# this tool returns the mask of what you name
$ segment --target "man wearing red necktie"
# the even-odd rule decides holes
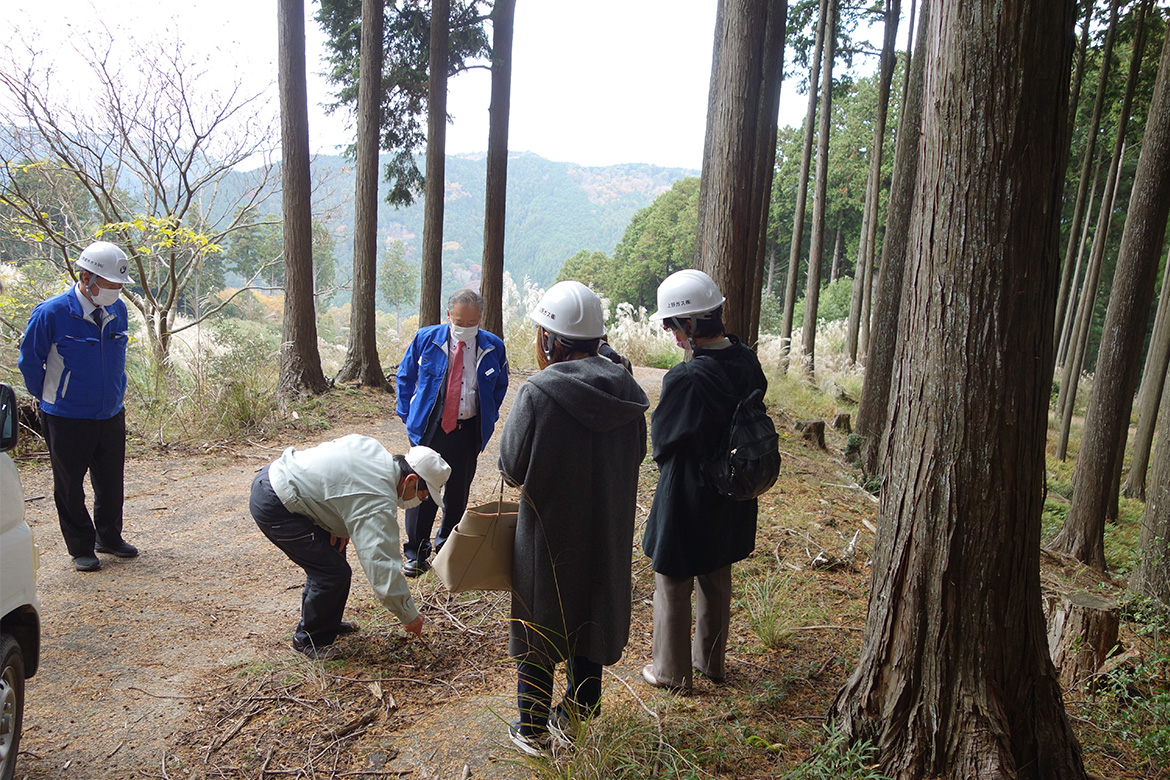
[[[397,371],[397,415],[404,421],[411,444],[432,447],[453,469],[443,494],[443,518],[433,543],[434,553],[440,549],[465,510],[478,456],[492,435],[508,385],[508,366],[503,342],[498,336],[479,329],[483,308],[482,296],[470,289],[460,289],[448,299],[447,322],[419,329],[405,353]],[[432,551],[431,534],[438,508],[433,501],[405,511],[407,539],[404,545],[403,572],[410,577],[418,576],[429,568],[428,558]]]

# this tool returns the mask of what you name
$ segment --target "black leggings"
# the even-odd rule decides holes
[[[517,691],[521,733],[527,736],[546,732],[553,691],[553,668],[526,661],[519,661]],[[572,717],[583,720],[595,716],[600,708],[602,664],[593,662],[582,656],[574,656],[566,663],[567,683],[566,698],[560,706]]]

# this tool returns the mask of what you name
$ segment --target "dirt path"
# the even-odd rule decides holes
[[[299,591],[304,575],[258,532],[246,509],[250,482],[257,469],[277,456],[284,445],[306,446],[353,432],[372,435],[396,453],[408,446],[403,425],[393,414],[389,395],[384,416],[344,420],[331,429],[291,440],[185,457],[154,453],[127,464],[126,538],[143,550],[137,559],[126,561],[103,555],[100,572],[80,574],[73,569],[57,528],[48,465],[23,465],[21,471],[29,520],[41,549],[42,653],[40,673],[29,682],[22,753],[16,776],[33,780],[200,776],[198,768],[174,763],[175,744],[202,719],[201,709],[213,701],[208,690],[243,665],[299,663],[288,642],[299,615]],[[475,778],[526,776],[527,772],[505,761],[504,717],[511,717],[511,674],[499,673],[495,685],[417,718],[399,732],[387,760],[413,780],[426,777],[460,778],[466,764]],[[480,459],[472,497],[485,499],[494,489],[497,436]],[[346,643],[397,643],[395,621],[387,617]],[[639,381],[656,398],[662,371],[638,369]],[[352,600],[374,600],[356,562]],[[505,648],[501,642],[497,656],[480,660],[491,669],[504,670]],[[635,652],[625,673],[635,674],[643,658]],[[515,378],[504,407],[506,412],[523,377]],[[411,588],[435,587],[419,580]]]

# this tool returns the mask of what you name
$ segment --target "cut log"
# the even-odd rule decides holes
[[[851,418],[849,413],[837,413],[834,417],[832,423],[834,429],[842,431],[846,434],[852,433],[851,424]]]
[[[825,433],[825,423],[821,420],[803,420],[794,422],[794,428],[801,433],[803,439],[823,450],[826,449],[824,431]]]
[[[1078,592],[1062,598],[1053,606],[1049,621],[1048,641],[1053,662],[1066,688],[1079,686],[1097,673],[1109,655],[1117,647],[1119,627],[1119,611],[1116,602],[1090,593]]]

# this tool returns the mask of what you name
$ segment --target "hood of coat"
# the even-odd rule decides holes
[[[593,357],[554,364],[536,374],[527,383],[591,431],[607,431],[625,424],[644,414],[649,407],[648,397],[627,370],[603,357]]]

